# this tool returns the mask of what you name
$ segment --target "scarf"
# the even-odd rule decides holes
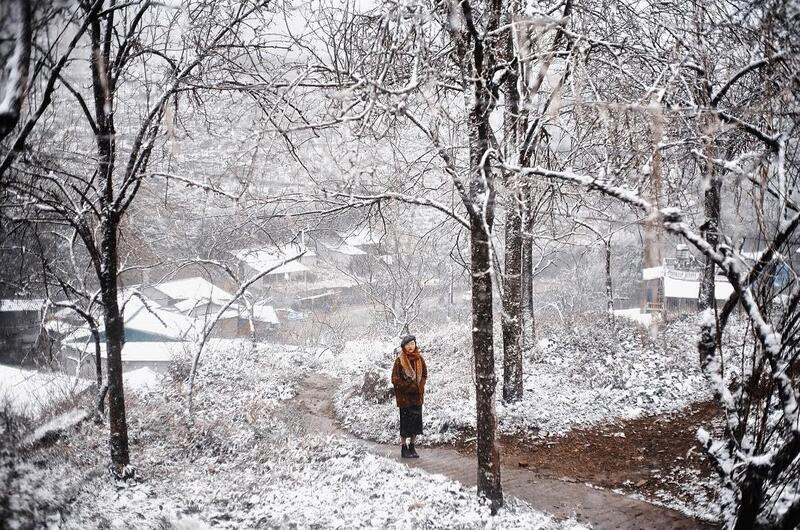
[[[421,384],[423,374],[422,365],[422,357],[418,349],[410,354],[406,354],[405,350],[401,350],[399,357],[402,369],[406,377],[414,381],[419,388]]]

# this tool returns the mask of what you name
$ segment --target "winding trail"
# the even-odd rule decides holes
[[[638,530],[665,529],[688,530],[717,528],[713,525],[693,519],[676,511],[584,484],[569,482],[538,476],[533,471],[503,465],[502,478],[504,494],[523,499],[536,509],[550,514],[558,518],[566,518],[574,515],[579,521],[591,524],[594,529],[625,529]],[[411,467],[418,467],[428,472],[442,474],[469,487],[476,486],[476,464],[473,458],[462,454],[451,448],[424,448],[420,459],[400,459],[398,446],[382,444],[357,438],[337,425],[334,416],[332,396],[336,388],[336,380],[316,373],[306,377],[294,401],[300,406],[305,426],[309,433],[341,436],[360,445],[375,454],[393,459]]]

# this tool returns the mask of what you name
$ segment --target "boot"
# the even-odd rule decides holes
[[[412,458],[412,455],[409,447],[404,443],[401,446],[401,458]]]
[[[411,458],[419,458],[419,456],[416,452],[414,443],[410,443],[408,451]]]

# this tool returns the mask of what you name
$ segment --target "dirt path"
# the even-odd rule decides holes
[[[561,519],[574,515],[581,521],[589,523],[596,529],[687,529],[710,529],[714,526],[689,518],[678,512],[587,485],[538,476],[532,471],[503,465],[502,472],[504,493],[524,500],[537,509],[551,514]],[[421,458],[416,460],[400,459],[398,447],[358,439],[338,426],[334,419],[332,395],[336,387],[336,381],[320,374],[311,374],[301,386],[295,401],[302,406],[307,432],[340,435],[361,445],[373,453],[397,460],[411,467],[418,467],[428,472],[442,474],[469,487],[476,485],[476,465],[474,459],[451,448],[426,448],[420,450]]]

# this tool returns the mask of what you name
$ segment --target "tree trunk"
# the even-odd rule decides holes
[[[604,240],[605,258],[605,273],[606,287],[607,307],[608,317],[611,323],[614,324],[614,302],[612,285],[611,266],[611,236],[606,240]]]
[[[503,400],[508,403],[519,401],[523,395],[523,371],[522,338],[523,334],[522,273],[522,244],[523,240],[521,231],[522,223],[519,207],[515,197],[506,210],[505,259],[502,324],[504,353],[503,362]]]
[[[122,372],[121,354],[125,339],[123,317],[118,304],[117,271],[117,235],[116,219],[104,219],[102,249],[103,270],[100,276],[106,333],[108,398],[110,427],[110,448],[112,464],[118,476],[124,477],[129,463],[129,452]]]
[[[533,253],[533,243],[530,236],[523,236],[523,255],[522,278],[523,298],[526,309],[531,332],[531,342],[535,345],[537,336],[534,303]]]
[[[103,385],[102,366],[102,360],[100,338],[97,326],[92,323],[91,326],[91,332],[95,346],[95,361],[96,367],[95,374],[98,392],[97,397],[97,416],[101,417],[104,412],[104,395],[107,390],[107,387]]]
[[[471,223],[472,320],[472,336],[476,383],[476,410],[478,477],[478,492],[489,500],[494,513],[503,503],[503,497],[500,476],[500,468],[499,453],[495,444],[496,429],[495,390],[497,382],[494,367],[495,361],[493,345],[493,303],[491,270],[492,264],[489,238],[480,219],[474,219]]]
[[[23,102],[27,93],[30,59],[32,44],[32,9],[30,0],[18,0],[19,13],[20,17],[14,52],[10,59],[10,65],[5,94],[1,93],[0,108],[0,140],[2,140],[12,131],[19,121]]]
[[[721,184],[720,180],[711,174],[708,187],[705,191],[704,198],[704,210],[705,220],[704,225],[703,236],[715,249],[718,243],[718,236],[719,232],[721,199],[720,200]],[[715,277],[716,271],[714,262],[706,256],[705,259],[699,295],[699,309],[703,310],[714,306],[715,302]]]
[[[508,200],[505,212],[505,261],[503,281],[502,317],[503,349],[503,400],[508,403],[519,401],[523,394],[523,365],[522,360],[523,338],[522,263],[523,247],[521,201],[517,180],[514,175],[506,173],[504,177]],[[518,132],[519,118],[519,94],[517,83],[519,77],[513,68],[508,75],[504,85],[505,102],[504,117],[504,141],[507,160],[520,149],[518,143],[524,132]],[[514,56],[512,32],[509,30],[506,40],[506,58],[509,62]],[[510,11],[519,11],[519,5],[508,6]],[[504,21],[511,24],[510,12]]]
[[[106,31],[102,35],[98,3],[89,14],[92,44],[90,64],[97,131],[96,140],[98,155],[98,178],[102,187],[101,245],[99,251],[100,266],[99,279],[103,303],[106,334],[108,402],[110,427],[110,448],[112,465],[117,476],[125,479],[129,473],[129,452],[122,372],[121,355],[125,340],[124,321],[118,302],[118,229],[120,220],[118,212],[113,209],[114,198],[115,135],[113,97],[109,57],[112,36],[113,10],[107,14]],[[113,0],[109,4],[113,8]]]
[[[499,453],[495,444],[496,428],[495,391],[497,383],[494,354],[492,272],[494,267],[490,237],[494,218],[494,203],[493,174],[485,155],[489,145],[489,121],[490,95],[485,87],[477,83],[474,87],[474,103],[470,110],[468,121],[470,144],[470,197],[474,210],[470,217],[471,268],[472,278],[472,336],[476,383],[476,411],[477,457],[478,462],[477,481],[478,493],[490,502],[492,513],[496,512],[503,504]]]

